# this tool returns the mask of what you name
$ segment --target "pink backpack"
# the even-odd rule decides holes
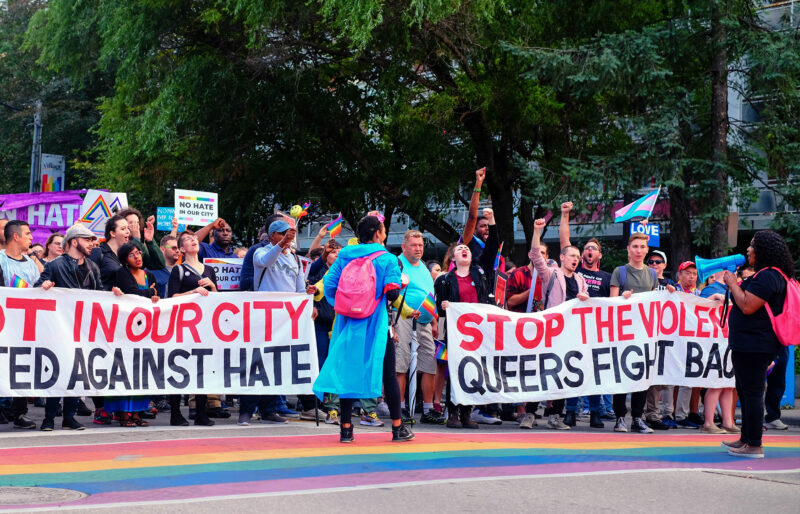
[[[362,319],[371,316],[379,304],[380,298],[376,298],[377,294],[377,280],[374,266],[372,261],[379,256],[387,252],[379,251],[367,256],[354,259],[345,266],[340,275],[334,303],[334,309],[337,314],[357,319]]]
[[[800,344],[800,284],[794,279],[789,279],[780,269],[773,267],[764,269],[771,269],[779,272],[787,282],[785,299],[782,314],[774,316],[768,302],[764,304],[771,321],[773,329],[779,341],[785,346],[796,345]]]

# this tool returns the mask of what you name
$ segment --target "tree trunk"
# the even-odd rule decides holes
[[[692,260],[692,242],[690,212],[690,206],[685,189],[670,185],[669,190],[670,230],[670,250],[668,256],[668,269],[672,270],[672,278],[676,279],[677,269],[681,262]]]
[[[722,19],[721,7],[728,11],[728,1],[721,6],[714,4],[712,15],[712,42],[714,49],[712,60],[711,135],[711,151],[712,173],[717,185],[712,191],[710,197],[710,207],[713,213],[710,226],[710,242],[712,258],[727,254],[728,249],[727,226],[728,202],[728,178],[726,170],[727,152],[728,118],[727,114],[728,106],[727,93],[728,89],[727,56],[727,31]]]

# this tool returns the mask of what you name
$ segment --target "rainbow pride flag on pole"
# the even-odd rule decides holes
[[[331,237],[334,238],[340,234],[342,229],[343,218],[340,212],[337,218],[336,218],[326,225]]]
[[[438,319],[438,315],[436,311],[436,306],[435,299],[432,293],[428,293],[428,294],[425,298],[420,306],[419,311],[425,311],[432,315],[436,319]]]
[[[9,284],[13,288],[29,288],[30,284],[16,274],[11,277]]]
[[[615,211],[615,223],[627,221],[636,217],[647,218],[651,216],[653,210],[660,192],[661,186],[658,189]]]
[[[501,242],[495,259],[493,268],[495,271],[499,268],[501,259],[503,246],[504,242]]]

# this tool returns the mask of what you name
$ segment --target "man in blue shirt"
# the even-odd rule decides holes
[[[402,253],[399,258],[403,273],[408,276],[409,282],[403,302],[412,309],[419,310],[421,314],[418,320],[408,319],[398,321],[395,328],[397,334],[396,355],[396,370],[402,398],[405,390],[411,359],[411,342],[415,323],[419,347],[417,353],[417,372],[421,373],[421,386],[423,397],[423,414],[421,423],[444,424],[445,420],[442,414],[433,409],[434,382],[436,370],[435,345],[434,340],[438,335],[438,323],[436,317],[422,307],[423,301],[434,292],[432,276],[421,259],[424,252],[424,240],[421,232],[414,230],[405,232]],[[409,402],[413,402],[415,398],[409,398]]]
[[[196,233],[197,238],[201,242],[198,256],[201,261],[206,258],[237,258],[232,247],[232,228],[221,218],[219,218],[209,225],[200,229]],[[210,234],[213,239],[213,243],[207,243],[202,241]]]

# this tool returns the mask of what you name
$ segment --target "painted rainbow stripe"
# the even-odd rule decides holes
[[[208,202],[212,203],[216,200],[213,198],[208,198],[192,196],[186,196],[180,195],[178,199],[185,200],[197,201]]]
[[[123,502],[190,500],[242,494],[289,494],[303,491],[401,484],[410,482],[653,470],[703,469],[725,471],[775,471],[800,470],[800,436],[764,436],[767,458],[762,460],[739,459],[728,456],[718,445],[723,436],[686,435],[587,433],[418,433],[413,443],[391,444],[389,432],[357,432],[354,445],[339,445],[338,435],[214,438],[88,445],[27,447],[0,450],[0,486],[34,486],[70,488],[90,494],[85,498],[61,506],[92,506]],[[0,510],[21,507],[13,505],[2,505]],[[48,505],[26,505],[32,509]]]

